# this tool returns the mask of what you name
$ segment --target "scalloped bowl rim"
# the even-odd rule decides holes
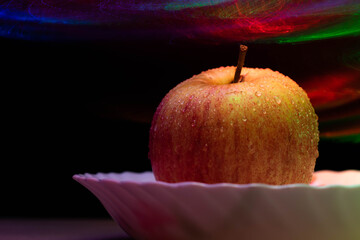
[[[119,184],[128,184],[151,185],[161,185],[165,187],[176,188],[181,188],[190,186],[212,188],[219,188],[223,187],[243,189],[244,188],[263,188],[277,190],[292,188],[304,188],[317,189],[340,188],[355,189],[360,188],[360,184],[347,185],[335,184],[331,184],[319,186],[308,184],[298,184],[276,185],[272,185],[260,183],[239,184],[231,183],[214,183],[210,184],[206,183],[190,181],[171,183],[155,180],[146,181],[128,180],[124,180],[105,178],[97,177],[100,176],[119,175],[130,174],[135,175],[154,174],[150,171],[142,172],[139,173],[135,172],[126,171],[121,173],[111,172],[106,173],[104,172],[100,172],[93,174],[90,173],[78,174],[73,175],[73,179],[77,181],[80,180],[89,180],[99,182],[109,182]]]

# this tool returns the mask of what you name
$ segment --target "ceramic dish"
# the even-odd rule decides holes
[[[314,174],[314,179],[312,185],[296,184],[292,185],[276,186],[261,184],[251,184],[243,185],[222,183],[218,184],[205,184],[193,182],[187,182],[171,184],[163,182],[157,182],[151,172],[139,173],[112,173],[84,174],[74,175],[74,179],[87,188],[98,198],[115,221],[131,236],[136,239],[184,240],[219,239],[223,240],[232,239],[241,239],[262,240],[266,239],[307,240],[355,240],[360,239],[360,171],[353,171],[340,172],[322,171]]]

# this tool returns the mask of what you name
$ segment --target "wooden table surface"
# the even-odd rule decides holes
[[[3,240],[121,240],[132,240],[113,220],[107,219],[0,219],[0,239]]]

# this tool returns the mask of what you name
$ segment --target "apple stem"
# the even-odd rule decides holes
[[[240,48],[238,62],[234,78],[235,79],[231,82],[234,83],[242,82],[243,78],[241,75],[241,71],[244,64],[246,54],[248,47],[244,45],[240,45]]]

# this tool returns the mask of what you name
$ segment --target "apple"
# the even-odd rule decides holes
[[[319,133],[318,128],[318,119],[313,107],[306,93],[298,84],[288,77],[276,71],[270,69],[250,68],[242,67],[247,47],[242,46],[238,66],[222,67],[205,71],[179,84],[174,88],[163,98],[154,115],[151,126],[149,144],[149,157],[156,180],[173,183],[174,182],[193,181],[207,183],[219,183],[223,182],[240,184],[255,183],[262,183],[276,185],[299,183],[310,184],[318,152]]]

